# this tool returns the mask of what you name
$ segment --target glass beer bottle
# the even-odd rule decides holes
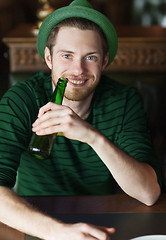
[[[28,150],[31,155],[39,159],[47,159],[49,156],[52,148],[53,142],[56,136],[56,134],[45,135],[43,136],[39,136],[34,133],[33,134]],[[57,84],[50,101],[58,104],[62,104],[62,102],[66,86],[68,80],[66,79],[68,78],[59,78]]]

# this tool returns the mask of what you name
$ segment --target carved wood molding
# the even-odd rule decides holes
[[[105,71],[166,71],[166,42],[144,42],[140,43],[136,42],[120,42],[119,40],[119,45],[117,54],[113,62]],[[23,71],[38,71],[42,70],[46,71],[48,69],[44,61],[37,52],[35,43],[33,44],[23,43],[25,44],[10,44],[10,69],[12,72]]]
[[[123,41],[119,40],[119,45],[117,54],[113,62],[107,69],[107,71],[166,71],[166,39],[165,41],[161,40],[155,41],[146,41],[144,38],[144,41],[133,41],[133,42],[129,40]]]
[[[123,71],[128,71],[132,72],[137,71],[166,71],[166,29],[159,27],[146,28],[140,27],[123,26],[120,28],[118,28],[118,35],[119,45],[118,49],[117,54],[114,60],[106,70],[107,71],[112,71],[116,72]],[[9,48],[10,58],[10,68],[11,72],[16,72],[48,70],[48,68],[45,63],[43,59],[38,55],[36,48],[36,37],[32,33],[32,25],[28,24],[22,24],[8,34],[3,40]]]
[[[25,46],[19,46],[13,45],[15,46],[10,46],[10,68],[11,72],[22,72],[35,71],[33,72],[44,70],[42,71],[47,71],[48,69],[48,68],[44,60],[41,58],[36,49],[36,45],[34,44],[27,46],[25,43]]]

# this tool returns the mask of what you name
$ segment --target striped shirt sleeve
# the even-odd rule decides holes
[[[125,112],[123,120],[122,128],[118,138],[118,143],[121,149],[136,159],[141,162],[144,162],[152,166],[156,172],[160,186],[162,185],[161,176],[161,171],[160,166],[157,160],[157,158],[153,149],[152,142],[149,131],[148,131],[146,114],[145,113],[143,107],[143,103],[136,89],[133,88],[132,87],[128,93]]]
[[[7,186],[11,188],[14,186],[16,178],[18,166],[19,166],[20,156],[23,151],[26,151],[26,149],[30,140],[31,132],[31,123],[32,125],[31,116],[35,113],[35,108],[31,99],[32,91],[31,93],[30,89],[23,83],[16,85],[9,90],[3,97],[0,102],[0,185]]]

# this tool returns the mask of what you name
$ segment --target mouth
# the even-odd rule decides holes
[[[73,78],[68,78],[68,84],[69,84],[75,87],[81,87],[85,85],[87,83],[88,79],[86,78],[87,79]]]

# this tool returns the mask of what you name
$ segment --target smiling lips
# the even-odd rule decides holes
[[[85,80],[79,79],[71,79],[69,77],[68,82],[69,83],[73,86],[78,87],[84,86],[83,85],[89,80],[87,79],[83,79]]]

